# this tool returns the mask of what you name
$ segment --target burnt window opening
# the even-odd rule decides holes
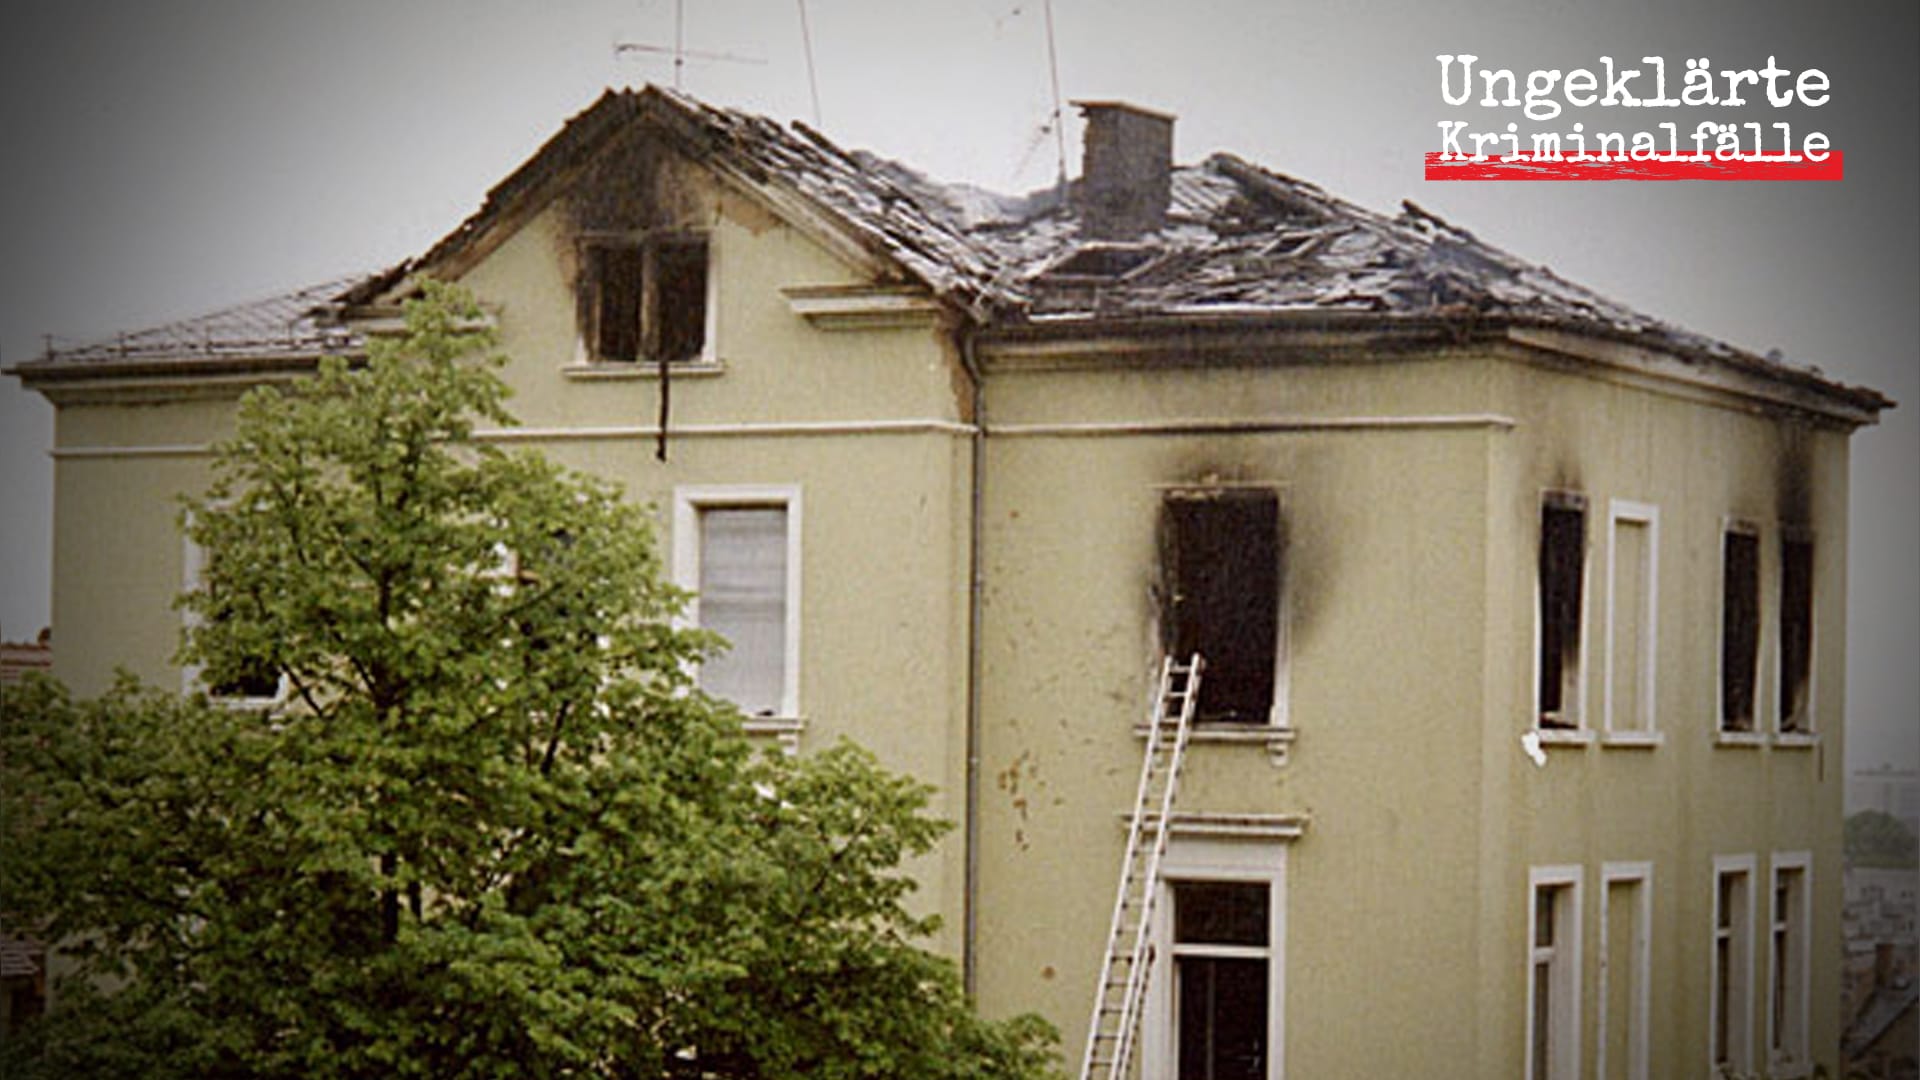
[[[1539,612],[1538,717],[1541,728],[1568,729],[1578,727],[1575,704],[1580,655],[1585,544],[1585,501],[1572,495],[1551,495],[1542,503],[1538,575]]]
[[[1163,505],[1161,540],[1162,572],[1161,645],[1168,654],[1182,659],[1199,652],[1207,662],[1195,718],[1199,722],[1266,724],[1274,721],[1284,549],[1278,492],[1258,489],[1209,489],[1169,493]]]
[[[1723,537],[1723,585],[1720,674],[1721,730],[1738,732],[1751,731],[1754,727],[1756,670],[1760,624],[1759,601],[1759,543],[1757,535],[1745,530],[1729,529]]]
[[[1783,732],[1802,732],[1809,729],[1808,704],[1812,654],[1811,643],[1813,628],[1813,544],[1810,539],[1789,535],[1783,537],[1781,549],[1779,730]]]
[[[637,239],[595,240],[585,247],[581,300],[585,331],[595,361],[620,363],[653,362],[684,363],[699,360],[704,350],[707,308],[708,246],[704,236],[660,235]]]

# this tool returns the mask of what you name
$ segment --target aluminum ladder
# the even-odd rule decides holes
[[[1169,821],[1198,698],[1204,660],[1196,652],[1183,666],[1169,656],[1162,664],[1105,954],[1100,969],[1079,1080],[1126,1080],[1153,958],[1150,939],[1150,927],[1162,859],[1166,848]]]

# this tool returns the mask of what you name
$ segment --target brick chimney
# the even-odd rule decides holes
[[[1084,237],[1095,240],[1129,240],[1161,227],[1165,223],[1171,188],[1173,116],[1121,102],[1101,101],[1075,101],[1086,121],[1082,171],[1076,202]]]

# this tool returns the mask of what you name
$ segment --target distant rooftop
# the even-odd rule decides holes
[[[157,326],[71,346],[54,345],[41,359],[20,366],[27,371],[46,364],[70,365],[135,364],[146,361],[177,361],[189,358],[214,359],[266,355],[312,355],[353,350],[361,345],[357,336],[338,321],[336,303],[352,287],[373,275],[359,273]]]
[[[0,685],[19,683],[29,672],[45,672],[50,670],[52,659],[51,648],[44,631],[41,640],[32,643],[0,642]]]

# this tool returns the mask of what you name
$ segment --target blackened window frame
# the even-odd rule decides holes
[[[1762,555],[1759,528],[1742,521],[1729,521],[1723,526],[1721,542],[1721,613],[1719,633],[1719,681],[1717,726],[1720,733],[1745,734],[1756,731],[1758,715],[1760,637],[1762,632],[1761,570]]]
[[[1781,527],[1778,557],[1778,595],[1776,604],[1777,696],[1774,708],[1777,733],[1784,735],[1805,735],[1813,732],[1813,664],[1816,608],[1814,582],[1817,551],[1812,530],[1792,525]]]
[[[713,259],[709,234],[686,230],[645,230],[630,232],[589,232],[577,237],[580,272],[577,293],[579,330],[588,363],[622,368],[666,364],[676,367],[710,364]]]
[[[1195,724],[1214,728],[1285,728],[1287,646],[1287,523],[1282,490],[1271,484],[1178,485],[1161,489],[1158,523],[1159,575],[1156,612],[1160,650],[1183,661],[1197,651],[1207,662]],[[1221,643],[1216,619],[1200,618],[1194,605],[1225,604],[1254,621],[1249,633]],[[1216,561],[1220,550],[1231,545],[1224,537],[1203,527],[1200,518],[1216,516],[1215,526],[1238,524],[1254,529],[1253,550],[1222,564]],[[1193,593],[1212,593],[1195,601]]]
[[[1590,545],[1587,539],[1588,498],[1579,492],[1547,491],[1541,495],[1536,542],[1536,684],[1533,704],[1536,728],[1544,731],[1571,732],[1582,730],[1581,689],[1585,655],[1585,600]],[[1566,546],[1575,546],[1570,564]]]

